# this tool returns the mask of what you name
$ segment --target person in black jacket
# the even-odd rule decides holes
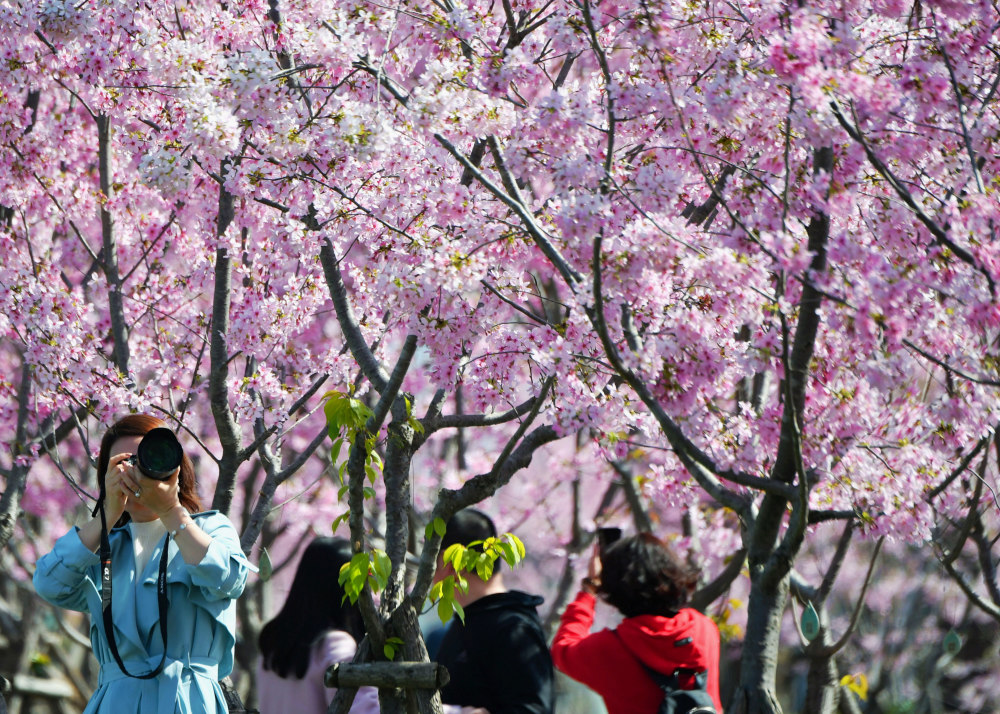
[[[553,665],[543,630],[536,609],[544,601],[540,596],[509,590],[505,587],[498,560],[491,579],[484,581],[474,574],[468,576],[468,593],[456,593],[456,600],[464,607],[465,625],[456,617],[448,625],[435,659],[450,672],[450,681],[442,690],[442,701],[447,704],[484,709],[491,714],[552,714],[554,707]],[[457,543],[464,545],[498,535],[495,526],[488,516],[474,509],[464,509],[448,520],[441,547],[441,554],[451,545]],[[454,571],[439,556],[436,580],[445,578]]]

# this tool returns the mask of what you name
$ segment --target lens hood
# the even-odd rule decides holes
[[[135,461],[142,474],[155,480],[166,481],[180,467],[183,457],[183,449],[173,431],[165,427],[159,427],[151,430],[143,437],[138,446]]]

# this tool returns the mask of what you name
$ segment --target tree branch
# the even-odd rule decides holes
[[[691,597],[690,606],[695,609],[704,612],[706,608],[728,590],[733,581],[739,576],[746,562],[747,549],[741,548],[731,556],[729,562],[723,570],[714,580],[697,590]]]
[[[559,439],[561,435],[549,424],[538,427],[525,437],[517,447],[511,450],[514,438],[509,441],[502,454],[503,458],[498,458],[490,472],[472,477],[457,490],[443,489],[429,518],[430,522],[437,518],[446,521],[459,510],[479,502],[495,493],[498,489],[507,484],[517,471],[529,465],[536,450],[545,444]],[[425,541],[415,581],[410,594],[412,601],[419,603],[425,600],[430,589],[442,537],[433,532],[430,539]],[[548,387],[548,381],[539,396],[535,408],[517,432],[521,434],[538,413]]]
[[[991,295],[996,296],[996,286],[993,278],[985,267],[980,265],[974,256],[949,238],[945,230],[926,214],[902,183],[891,170],[875,153],[858,128],[849,123],[834,99],[831,103],[832,112],[842,127],[852,139],[861,145],[869,161],[916,217],[928,230],[937,244],[946,247],[957,257],[981,273],[987,281]]]
[[[422,422],[428,435],[445,428],[463,428],[487,426],[492,426],[512,421],[531,411],[534,407],[539,397],[535,396],[512,408],[505,412],[490,414],[459,414],[432,416],[427,416]]]
[[[394,402],[417,347],[417,337],[411,334],[406,337],[398,359],[393,371],[381,392],[380,398],[373,411],[373,415],[368,420],[365,427],[369,434],[377,433]]]
[[[254,441],[246,447],[241,450],[239,457],[240,462],[245,461],[258,449],[261,442],[271,437],[279,428],[280,424],[276,422],[255,436]],[[320,375],[313,383],[287,410],[289,415],[293,414],[303,407],[319,388],[323,384],[327,381],[330,375]]]
[[[642,502],[636,485],[634,476],[621,460],[608,461],[615,472],[619,475],[624,495],[631,511],[636,528],[640,532],[653,532],[653,527],[648,510]]]
[[[346,342],[355,360],[368,380],[379,394],[384,394],[389,377],[383,367],[367,344],[347,297],[347,292],[330,238],[323,237],[320,251],[320,258],[326,280],[334,305],[338,320]]]
[[[22,356],[21,380],[18,389],[17,416],[14,439],[10,447],[12,466],[5,479],[5,488],[0,499],[0,551],[5,547],[13,535],[21,500],[25,489],[29,467],[27,462],[21,463],[29,454],[27,431],[32,379],[32,368],[26,357]]]
[[[122,281],[119,274],[116,239],[113,218],[108,206],[113,198],[111,174],[111,154],[110,119],[103,113],[95,117],[98,134],[98,165],[100,189],[102,194],[100,212],[103,252],[103,268],[108,286],[109,313],[113,338],[113,359],[116,366],[130,388],[132,387],[129,369],[130,355],[128,341],[128,328],[125,320],[122,289]]]
[[[822,649],[820,655],[830,658],[844,648],[856,629],[868,589],[872,581],[874,570],[885,536],[881,536],[878,541],[869,564],[863,585],[847,628],[836,643]]]
[[[765,491],[775,489],[791,497],[794,493],[785,485],[769,480],[720,468],[710,457],[695,446],[666,412],[645,383],[623,362],[616,346],[610,336],[604,314],[604,303],[602,289],[602,235],[594,237],[593,260],[592,264],[594,308],[591,313],[591,319],[609,361],[615,370],[653,414],[682,464],[708,493],[721,503],[742,514],[746,509],[747,501],[725,488],[718,480],[718,476],[745,485],[753,484]]]
[[[230,361],[227,344],[230,324],[230,311],[232,288],[232,267],[228,247],[222,243],[235,216],[234,196],[221,184],[219,192],[216,234],[221,243],[216,250],[216,256],[210,342],[210,368],[208,389],[211,409],[222,449],[222,454],[219,459],[219,476],[212,507],[227,515],[231,506],[241,448],[242,433],[229,406],[228,374]],[[232,163],[231,158],[223,163],[223,174],[227,164]]]

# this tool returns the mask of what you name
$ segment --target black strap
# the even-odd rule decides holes
[[[138,679],[152,679],[161,673],[164,667],[167,654],[167,620],[168,604],[166,575],[170,537],[167,533],[160,559],[157,586],[158,606],[160,630],[163,643],[163,652],[160,662],[152,672],[138,675],[128,672],[118,651],[114,634],[114,626],[112,618],[112,605],[111,550],[107,529],[106,516],[102,499],[98,506],[101,518],[100,560],[101,564],[101,593],[103,621],[106,637],[112,654],[120,669],[126,676]]]
[[[700,671],[692,668],[676,668],[673,673],[667,675],[652,668],[640,661],[649,676],[659,687],[665,691],[707,691],[707,670]],[[688,675],[692,677],[695,683],[695,690],[685,690],[680,685],[680,675]]]
[[[708,670],[698,670],[694,668],[678,667],[672,673],[668,674],[657,671],[645,663],[633,652],[629,648],[616,630],[611,630],[628,654],[644,669],[653,681],[658,686],[666,693],[673,691],[707,691],[707,680]],[[685,690],[680,686],[680,675],[687,675],[693,678],[696,688],[692,690]],[[675,647],[692,643],[692,638],[688,637],[674,643]]]

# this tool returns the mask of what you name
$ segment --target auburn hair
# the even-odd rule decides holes
[[[167,423],[156,417],[143,414],[132,414],[119,419],[105,433],[101,441],[97,465],[98,484],[102,493],[105,489],[104,482],[112,454],[111,449],[115,441],[121,438],[132,437],[142,437],[155,428],[168,427]],[[193,463],[185,452],[182,458],[178,480],[178,494],[181,504],[192,513],[200,512],[202,508],[196,489],[196,481]],[[126,511],[116,525],[123,525],[129,518]]]

